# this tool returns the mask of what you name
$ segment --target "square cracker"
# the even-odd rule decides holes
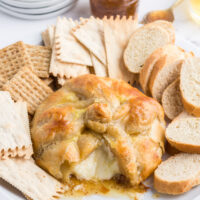
[[[1,82],[1,85],[3,85],[6,81],[11,79],[19,70],[21,68],[26,66],[27,67],[33,68],[30,58],[24,44],[21,41],[14,44],[8,46],[0,50],[0,74],[2,78],[3,82]]]
[[[87,48],[101,61],[104,66],[108,65],[107,64],[105,47],[104,40],[104,38],[103,21],[99,19],[95,19],[94,17],[90,17],[89,19],[85,20],[79,25],[75,28],[73,29],[72,34]]]
[[[2,75],[0,75],[0,88],[1,90],[3,86],[7,81],[7,79]]]
[[[0,94],[0,159],[6,159],[9,157],[23,157],[26,159],[30,159],[30,158],[33,153],[32,144],[30,134],[29,123],[27,111],[27,107],[25,102],[22,102],[14,103],[11,98],[9,93],[1,91]]]
[[[62,84],[60,85],[63,85],[65,81],[66,80],[70,78],[71,78],[86,74],[89,74],[89,70],[87,66],[76,64],[60,62],[57,58],[56,55],[56,45],[54,40],[53,38],[52,44],[53,42],[52,53],[50,68],[50,72],[54,75],[52,76],[58,77],[58,79],[61,79]],[[55,31],[57,32],[58,30],[56,29]]]
[[[12,185],[31,199],[34,200],[54,200],[60,198],[64,191],[62,184],[48,174],[35,164],[33,160],[25,160],[18,158],[20,159],[11,159],[5,160],[0,162],[0,177]]]
[[[56,57],[59,61],[64,62],[78,64],[83,65],[92,66],[91,57],[89,51],[71,34],[72,29],[78,25],[78,22],[71,19],[62,18],[58,18],[56,25],[55,39],[56,49]]]
[[[30,57],[30,59],[33,65],[35,71],[38,77],[43,78],[48,78],[49,76],[49,71],[51,55],[51,48],[49,47],[39,46],[29,45],[25,44],[26,50],[28,53]]]
[[[27,104],[29,113],[33,115],[35,111],[40,104],[53,92],[50,87],[49,87],[39,78],[37,76],[32,70],[26,67],[24,67],[9,81],[3,86],[3,90],[9,91],[11,95],[12,98],[16,101],[25,101]]]
[[[123,53],[128,43],[130,37],[137,27],[137,21],[132,19],[132,17],[128,18],[124,17],[120,18],[118,15],[115,20],[112,16],[109,20],[106,16],[103,20],[104,26],[104,36],[106,49],[108,66],[108,71],[109,77],[117,79],[121,79],[127,82],[133,83],[134,79],[134,74],[130,73],[126,68],[124,64],[123,57]]]

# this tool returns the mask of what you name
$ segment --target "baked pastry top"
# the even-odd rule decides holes
[[[160,162],[164,149],[164,134],[165,126],[163,110],[159,103],[151,98],[147,97],[138,90],[123,81],[106,78],[101,78],[91,74],[81,76],[67,81],[65,85],[46,99],[38,108],[35,114],[32,124],[32,137],[34,148],[36,162],[43,168],[58,179],[66,182],[73,174],[77,179],[92,180],[107,180],[122,175],[126,177],[132,185],[138,184],[149,176],[153,172]]]

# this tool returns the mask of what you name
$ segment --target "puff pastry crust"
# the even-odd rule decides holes
[[[81,76],[67,81],[65,85],[46,99],[39,107],[36,112],[32,124],[32,137],[34,148],[36,162],[54,176],[59,179],[65,181],[72,175],[76,175],[73,170],[82,162],[87,159],[96,151],[104,145],[117,161],[119,170],[115,167],[115,175],[123,175],[129,180],[132,185],[138,184],[149,176],[159,164],[164,150],[164,134],[165,126],[163,109],[155,100],[146,96],[139,91],[123,81],[106,78],[101,78],[91,74]],[[106,175],[107,179],[112,177]]]

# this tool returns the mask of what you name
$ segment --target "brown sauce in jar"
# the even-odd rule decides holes
[[[139,0],[90,0],[91,8],[92,12],[95,17],[103,18],[105,16],[109,16],[107,17],[119,15],[122,16],[127,16],[127,17],[131,16],[136,17],[137,13],[138,4]]]

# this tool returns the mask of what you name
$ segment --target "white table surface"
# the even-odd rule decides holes
[[[4,47],[19,40],[22,40],[27,43],[32,44],[37,44],[41,42],[41,38],[40,34],[47,26],[51,24],[55,24],[56,20],[56,17],[44,20],[33,21],[27,20],[18,19],[0,12],[0,48]],[[195,24],[190,18],[187,7],[187,0],[177,8],[175,10],[175,16],[176,20],[175,20],[174,24],[176,31],[189,41],[198,46],[200,46],[200,25]],[[175,0],[140,0],[139,14],[139,18],[141,20],[145,13],[151,10],[159,9],[163,9],[169,7]],[[79,0],[78,5],[69,12],[63,15],[63,16],[75,18],[83,17],[87,17],[91,16],[89,4],[89,0]]]
[[[0,48],[2,48],[17,41],[22,40],[26,43],[31,44],[38,44],[42,42],[41,33],[48,25],[55,24],[56,20],[56,17],[45,20],[34,21],[18,19],[0,12]],[[190,18],[188,13],[187,4],[187,0],[183,4],[175,10],[175,15],[176,19],[174,23],[175,28],[179,36],[184,37],[187,41],[192,43],[197,46],[197,51],[200,46],[200,25],[195,24]],[[151,10],[159,9],[163,9],[169,7],[175,0],[139,0],[141,1],[139,9],[139,19],[142,19],[145,13]],[[89,5],[89,0],[79,0],[77,6],[69,12],[62,16],[71,17],[77,19],[80,17],[88,17],[91,15]],[[19,192],[0,179],[0,199],[4,200],[5,199],[11,200],[13,199],[18,200],[22,198]],[[193,197],[186,195],[184,199],[193,199]],[[199,196],[194,200],[199,200],[200,198]],[[196,188],[192,191],[195,195],[194,190],[199,190]],[[168,199],[167,197],[162,199]],[[198,193],[198,191],[195,192]],[[146,198],[149,199],[149,197]]]

